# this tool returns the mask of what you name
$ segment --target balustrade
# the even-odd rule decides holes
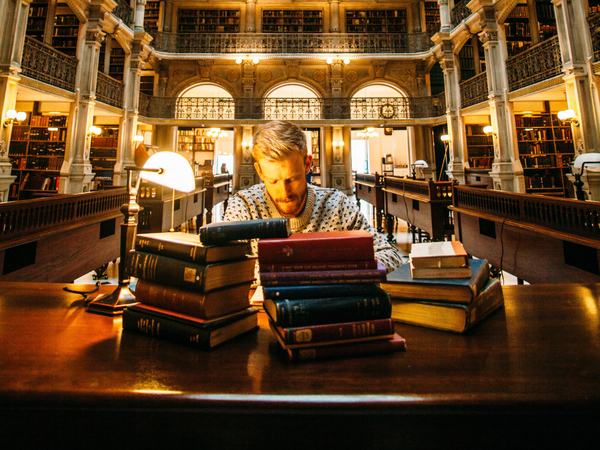
[[[98,101],[120,108],[123,106],[124,92],[124,83],[121,82],[99,71],[98,75],[96,91],[96,97]]]
[[[519,54],[507,59],[506,66],[510,91],[514,91],[521,88],[562,74],[562,61],[558,36],[554,36],[542,42]]]
[[[471,0],[461,0],[459,1],[455,1],[455,4],[451,12],[451,22],[454,28],[460,24],[463,20],[471,15],[471,10],[466,6]]]
[[[487,100],[489,95],[489,91],[486,72],[483,72],[461,83],[460,84],[461,107],[467,107]]]
[[[75,91],[75,83],[77,71],[77,60],[74,58],[60,52],[51,47],[26,35],[22,60],[22,74],[30,78],[73,92]]]
[[[127,3],[123,0],[117,0],[117,6],[112,10],[112,14],[121,19],[125,25],[131,25],[134,21],[134,11],[132,7]]]

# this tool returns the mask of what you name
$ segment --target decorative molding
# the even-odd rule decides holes
[[[260,70],[259,76],[260,80],[266,83],[272,80],[272,75],[271,71],[267,70],[262,70],[261,72]]]
[[[320,69],[316,69],[313,74],[313,78],[315,81],[320,83],[321,82],[325,80],[326,75],[324,71]]]
[[[238,80],[240,76],[239,71],[235,70],[229,70],[227,73],[226,77],[228,81],[233,82],[237,81]]]

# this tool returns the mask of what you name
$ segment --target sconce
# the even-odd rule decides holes
[[[378,137],[378,134],[373,127],[367,127],[357,133],[357,136],[361,138],[368,139],[372,138],[373,137]]]
[[[27,112],[17,112],[16,110],[12,109],[7,111],[6,110],[6,115],[3,124],[4,127],[7,127],[12,124],[26,120],[27,116]]]
[[[447,134],[440,136],[441,141],[445,143],[447,146],[450,142],[450,136]]]
[[[414,181],[416,178],[416,168],[426,168],[428,167],[428,163],[426,161],[422,160],[418,160],[413,164],[411,165],[412,169],[412,177]]]
[[[244,149],[246,149],[251,146],[250,145],[248,142],[244,141],[241,143],[242,149],[246,150]]]
[[[96,126],[90,126],[90,127],[87,134],[88,137],[98,136],[102,133],[102,129]]]
[[[242,58],[238,58],[235,60],[236,64],[242,65],[240,64],[242,64],[244,60]],[[253,58],[252,61],[253,64],[257,64],[261,61],[257,58]],[[249,60],[249,55],[246,55],[246,59]]]
[[[573,174],[575,178],[574,185],[576,192],[576,199],[584,201],[585,199],[585,195],[582,188],[584,183],[581,179],[584,169],[586,165],[596,164],[600,164],[600,153],[588,153],[584,154],[581,154],[576,157],[573,163],[573,169],[581,169],[578,173],[573,170]]]
[[[342,141],[333,141],[332,144],[334,148],[343,148],[344,144],[344,142]]]
[[[143,136],[138,134],[133,137],[133,141],[134,149],[138,145],[144,141],[144,137]]]
[[[490,125],[483,127],[483,132],[487,135],[493,135],[495,138],[497,135],[495,131],[494,133],[494,130],[492,126]]]
[[[568,110],[559,111],[557,114],[559,120],[572,124],[576,126],[579,126],[579,120],[576,115],[574,110],[570,109],[566,109]]]
[[[351,61],[347,58],[346,58],[341,61],[344,65],[348,65],[350,62]],[[327,64],[332,64],[334,63],[334,60],[332,58],[328,58],[326,61]],[[338,62],[340,61],[338,56],[338,59],[336,60],[335,61]]]

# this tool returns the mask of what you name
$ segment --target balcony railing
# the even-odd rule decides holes
[[[463,20],[471,15],[471,11],[466,5],[471,0],[461,0],[455,2],[455,6],[453,8],[451,12],[451,19],[452,27],[454,28],[460,24]]]
[[[486,101],[489,95],[489,91],[486,72],[483,72],[461,83],[460,86],[461,106],[466,107]]]
[[[123,107],[124,91],[124,84],[121,82],[107,75],[102,72],[98,72],[96,92],[96,98],[97,100],[106,104],[121,108]]]
[[[359,119],[364,120],[393,120],[438,117],[445,114],[445,98],[443,93],[433,97],[397,98],[328,98],[324,99],[310,98],[190,98],[158,97],[140,94],[139,111],[142,116],[150,118],[209,120],[272,120],[276,119],[295,120]]]
[[[77,71],[77,60],[70,56],[64,54],[47,45],[26,35],[22,61],[22,74],[30,78],[73,92],[75,91],[75,83]]]
[[[562,73],[562,59],[557,35],[542,42],[519,54],[507,59],[507,72],[510,92],[554,77]]]
[[[588,20],[593,47],[594,55],[594,62],[599,61],[600,59],[600,14],[595,14],[589,17]]]
[[[134,16],[134,11],[132,7],[128,3],[123,0],[117,0],[117,6],[112,10],[113,15],[114,15],[122,20],[124,24],[129,25],[133,24]]]
[[[274,33],[241,33],[201,34],[154,32],[154,39],[152,44],[156,51],[172,53],[225,54],[253,53],[322,54],[338,53],[351,54],[377,53],[381,54],[408,53],[416,53],[428,51],[431,45],[428,33],[351,34],[335,33],[314,34]]]

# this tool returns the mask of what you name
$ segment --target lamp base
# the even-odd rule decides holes
[[[135,298],[127,285],[122,286],[118,286],[112,293],[100,295],[91,302],[90,302],[86,311],[88,312],[110,316],[121,315],[126,307],[139,303]]]

